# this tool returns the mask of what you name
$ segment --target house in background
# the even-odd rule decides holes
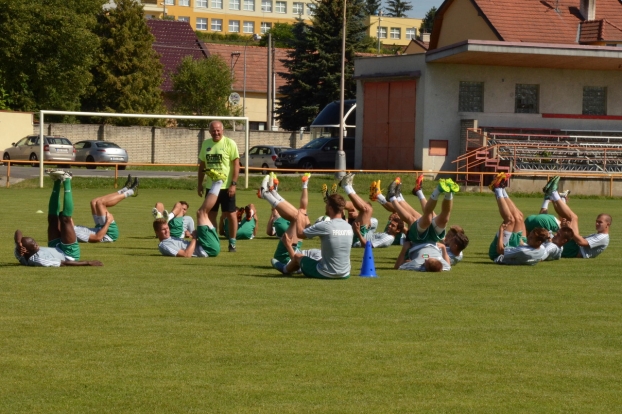
[[[622,3],[618,0],[446,0],[437,11],[429,49],[425,54],[356,59],[354,76],[357,80],[357,127],[356,168],[385,169],[456,170],[452,162],[465,151],[464,130],[475,125],[494,127],[613,131],[622,129],[622,46]]]
[[[367,16],[365,22],[367,29],[367,36],[379,39],[382,44],[387,46],[392,45],[405,46],[409,44],[412,39],[416,39],[420,27],[422,23],[422,19],[402,17],[374,16]]]
[[[268,104],[268,48],[244,45],[231,45],[204,43],[199,40],[189,24],[185,22],[166,20],[147,20],[147,24],[155,38],[153,46],[160,56],[160,60],[164,67],[164,80],[162,86],[166,104],[168,109],[172,110],[172,99],[173,85],[171,77],[185,56],[191,56],[195,59],[204,59],[213,54],[220,56],[224,61],[228,63],[234,75],[235,80],[232,86],[232,92],[237,92],[241,98],[240,105],[244,106],[244,115],[249,117],[250,129],[259,130],[266,130],[271,129],[268,123],[268,111],[274,108],[273,98],[269,109]],[[286,56],[286,51],[282,49],[273,49],[273,62],[271,76],[276,89],[272,88],[271,98],[280,97],[274,93],[285,81],[278,73],[287,71],[281,62]]]

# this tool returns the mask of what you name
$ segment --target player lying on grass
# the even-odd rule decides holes
[[[154,219],[164,218],[168,221],[170,232],[172,237],[183,238],[188,238],[192,237],[192,233],[195,229],[195,224],[193,218],[187,215],[187,211],[190,205],[185,201],[180,201],[175,203],[173,209],[169,212],[164,209],[164,204],[158,201],[152,211]]]
[[[31,266],[56,267],[63,266],[103,266],[100,261],[80,261],[80,247],[77,241],[72,218],[73,210],[73,201],[71,189],[71,175],[61,170],[55,170],[48,173],[54,181],[48,208],[48,247],[40,247],[33,238],[23,236],[19,229],[14,233],[15,250],[14,255],[22,265]],[[61,183],[64,191],[63,198],[63,212],[60,211],[60,197]]]
[[[248,240],[253,239],[256,235],[258,221],[257,210],[253,203],[242,208],[238,208],[237,217],[238,223],[236,239],[239,240]],[[228,215],[222,214],[221,213],[219,227],[221,229],[220,234],[226,236],[224,237],[229,238]]]
[[[346,209],[356,211],[355,218],[351,224],[354,232],[354,235],[352,247],[364,247],[369,241],[373,248],[389,247],[393,244],[396,235],[398,235],[403,227],[403,223],[399,217],[395,221],[391,221],[386,232],[376,232],[378,221],[372,218],[373,208],[370,203],[364,201],[355,191],[352,185],[355,174],[349,173],[342,178],[340,184],[346,193],[350,201],[346,203]],[[380,193],[380,188],[373,187],[376,193]]]
[[[313,225],[308,227],[308,218],[300,212],[295,214],[296,232],[296,238],[301,239],[319,236],[321,244],[321,259],[315,259],[296,252],[293,247],[294,241],[287,232],[283,235],[282,240],[289,253],[290,260],[286,265],[272,258],[272,265],[283,274],[292,274],[301,269],[302,274],[307,277],[326,279],[344,279],[349,277],[351,268],[350,261],[350,255],[353,233],[352,228],[342,217],[346,202],[343,197],[337,194],[331,194],[326,200],[326,215],[331,219],[327,221],[320,221]],[[273,194],[268,193],[267,185],[263,183],[260,189],[261,195],[275,208],[286,201],[282,199],[276,199]],[[291,212],[293,217],[295,208],[290,204]]]
[[[559,175],[551,178],[543,189],[545,196],[549,198],[553,204],[556,211],[561,220],[562,227],[568,227],[573,230],[573,236],[572,240],[565,244],[562,254],[562,258],[593,258],[598,256],[608,247],[609,241],[609,229],[612,222],[612,217],[608,214],[602,213],[597,216],[595,224],[596,233],[591,234],[585,237],[580,235],[578,220],[577,216],[560,196],[557,189],[560,178]]]
[[[116,205],[120,202],[128,197],[135,197],[138,195],[137,191],[139,184],[139,178],[134,178],[133,182],[131,175],[129,175],[123,188],[116,192],[92,199],[90,203],[91,211],[95,225],[95,227],[91,228],[79,225],[75,227],[75,231],[78,241],[85,243],[113,242],[117,240],[119,236],[119,232],[118,227],[111,214],[109,213],[108,208]]]
[[[563,249],[566,243],[573,239],[574,233],[569,227],[560,227],[560,221],[554,216],[549,214],[541,213],[539,214],[531,215],[525,218],[525,224],[526,232],[529,233],[536,228],[543,228],[549,232],[549,239],[542,244],[547,254],[544,260],[547,261],[559,260],[562,256]]]
[[[315,260],[321,259],[321,253],[320,249],[301,250],[303,241],[298,237],[297,227],[298,225],[297,221],[301,219],[303,227],[307,227],[310,224],[307,213],[308,201],[308,185],[311,174],[307,173],[302,176],[302,190],[298,209],[279,195],[275,187],[274,182],[275,174],[272,173],[264,178],[261,187],[268,190],[263,192],[259,189],[258,196],[264,199],[270,203],[272,208],[272,214],[267,227],[267,234],[271,236],[275,235],[279,237],[279,241],[272,260],[285,265],[290,262],[291,258],[287,247],[282,240],[283,235],[287,232],[289,239],[290,247],[293,249],[294,253],[309,257]]]
[[[188,241],[179,238],[171,237],[169,225],[166,218],[156,219],[153,224],[154,231],[160,242],[158,248],[161,253],[166,256],[190,258],[188,257],[216,257],[220,252],[220,242],[217,230],[212,223],[209,217],[209,213],[213,207],[217,203],[221,188],[226,177],[214,171],[209,171],[212,182],[211,187],[197,213],[197,228],[192,234],[192,239]]]
[[[395,209],[402,219],[410,225],[408,235],[408,239],[404,244],[394,267],[401,270],[425,271],[432,272],[448,271],[451,269],[450,260],[445,244],[443,243],[446,233],[445,229],[448,222],[453,204],[453,194],[459,191],[459,186],[450,179],[441,179],[430,200],[425,205],[423,214],[419,214],[403,200],[401,193],[401,184],[399,176],[389,187],[387,196]],[[443,194],[443,199],[440,215],[434,216],[434,209],[441,194]]]
[[[506,175],[500,172],[490,185],[494,192],[498,208],[503,221],[490,246],[489,256],[496,264],[517,265],[534,265],[547,258],[547,250],[541,245],[549,239],[549,232],[542,227],[537,227],[530,231],[526,238],[522,236],[526,230],[523,213],[519,210],[510,198],[505,190],[507,183]]]

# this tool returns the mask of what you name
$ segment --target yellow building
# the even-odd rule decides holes
[[[266,32],[276,23],[294,23],[297,16],[309,21],[313,4],[309,1],[275,0],[142,0],[146,18],[161,18],[165,16],[175,20],[188,22],[194,30],[213,32],[228,34],[236,33],[242,35],[262,34]]]
[[[368,16],[365,23],[368,27],[367,34],[371,37],[379,38],[382,45],[396,45],[405,46],[409,44],[411,40],[417,37],[423,19],[400,17],[374,16]]]

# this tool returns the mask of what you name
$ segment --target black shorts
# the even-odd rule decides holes
[[[228,193],[228,189],[221,189],[218,195],[218,199],[213,207],[210,211],[214,212],[218,211],[220,206],[222,205],[222,212],[236,212],[237,210],[236,203],[236,199],[235,194],[233,197],[229,197]],[[209,189],[205,196],[209,195]]]

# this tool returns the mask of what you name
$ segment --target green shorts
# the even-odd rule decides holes
[[[550,231],[554,233],[559,230],[559,226],[556,219],[553,215],[547,214],[539,214],[535,215],[529,215],[525,220],[526,231],[528,235],[534,228],[543,228]]]
[[[445,228],[441,233],[437,234],[432,224],[420,235],[417,228],[417,221],[410,226],[407,234],[408,240],[416,244],[426,243],[430,243],[435,244],[439,242],[442,242],[446,234]]]
[[[213,257],[217,256],[220,252],[220,242],[219,237],[217,231],[214,227],[209,227],[206,225],[202,225],[197,227],[196,231],[197,233],[197,239],[199,244],[207,253],[209,257]]]
[[[63,244],[60,238],[52,240],[48,242],[48,247],[59,248],[65,255],[73,258],[77,261],[79,261],[81,256],[79,243],[77,241],[73,243],[69,244]]]
[[[290,224],[290,222],[281,217],[280,217],[273,221],[273,226],[278,237],[282,237],[282,236],[287,230]]]
[[[364,239],[365,238],[369,231],[369,229],[367,225],[362,225],[360,228],[361,235]],[[356,243],[360,243],[360,241],[359,237],[355,234],[354,233],[352,246],[354,247]]]
[[[273,257],[281,263],[285,264],[289,263],[291,259],[288,252],[286,247],[280,239],[279,241]],[[302,246],[302,241],[299,241],[294,249],[296,251],[300,251]]]
[[[184,229],[183,220],[183,216],[178,216],[180,217],[175,217],[168,222],[169,227],[171,236],[174,237],[179,238],[183,238],[184,234],[183,227]]]
[[[513,233],[515,232],[512,232],[508,243],[505,247],[516,247],[520,246],[521,241],[524,243],[528,242],[526,238],[522,236],[522,232]],[[489,251],[489,255],[490,259],[494,261],[497,257],[501,256],[497,252],[497,245],[499,237],[498,234],[496,234],[490,246]]]
[[[253,233],[256,225],[256,221],[252,218],[248,221],[244,218],[238,228],[236,235],[236,240],[249,240],[255,237]],[[227,228],[225,228],[225,233],[228,234]]]
[[[115,241],[117,240],[119,236],[119,232],[118,227],[115,221],[113,221],[109,226],[109,227],[106,234],[108,236],[113,240],[111,241]],[[99,229],[104,226],[97,226],[94,228]]]
[[[304,256],[301,260],[301,269],[304,276],[312,278],[325,279],[345,279],[349,278],[349,274],[343,277],[335,278],[327,277],[323,275],[317,270],[317,266],[320,262],[313,259]]]
[[[562,254],[561,258],[573,258],[582,257],[579,252],[581,252],[580,247],[574,240],[569,240],[563,247]]]

